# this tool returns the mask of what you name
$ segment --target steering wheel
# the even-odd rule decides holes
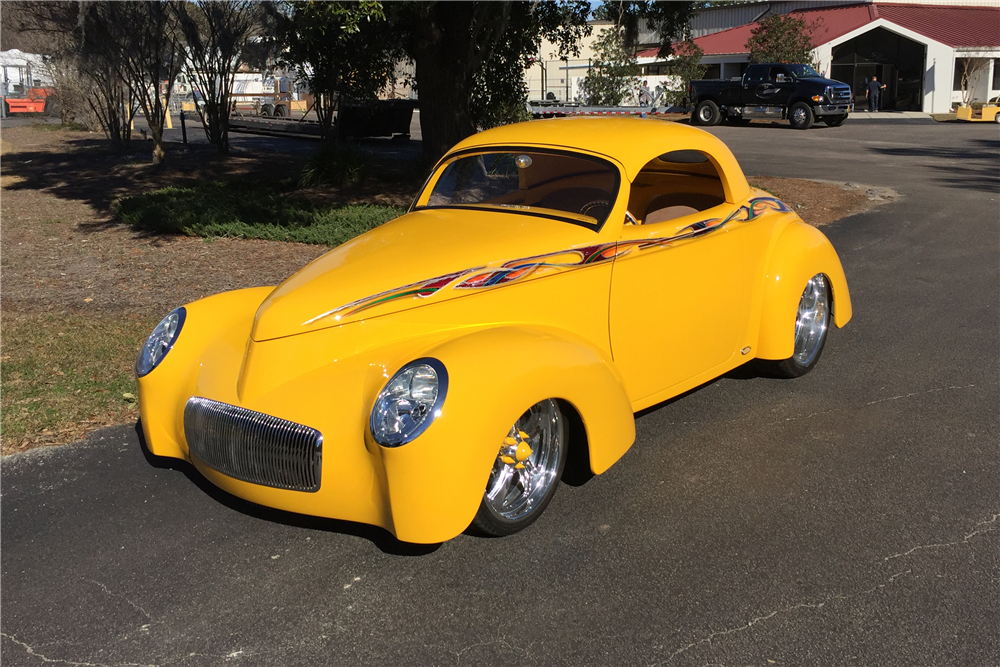
[[[602,207],[607,208],[609,207],[609,200],[595,200],[587,203],[582,206],[579,211],[580,214],[596,218],[599,217],[590,212],[594,209]]]

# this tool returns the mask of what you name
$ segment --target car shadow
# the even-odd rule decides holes
[[[699,392],[721,379],[738,380],[742,381],[760,379],[779,379],[770,371],[768,362],[754,359],[720,376],[707,381],[683,393],[639,411],[634,415],[636,419],[660,410]]]
[[[403,542],[397,539],[388,531],[379,527],[353,522],[298,514],[259,505],[239,498],[215,486],[199,473],[193,465],[183,460],[157,456],[151,453],[146,442],[140,420],[134,425],[143,456],[151,467],[179,472],[213,500],[230,509],[260,520],[303,529],[344,534],[368,540],[384,553],[399,556],[424,556],[436,551],[442,544],[416,544]]]

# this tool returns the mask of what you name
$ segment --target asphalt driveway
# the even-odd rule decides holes
[[[997,665],[1000,661],[1000,282],[1000,139],[997,125],[849,122],[841,128],[723,127],[711,130],[731,145],[747,174],[825,179],[892,187],[902,199],[824,228],[841,255],[851,287],[856,317],[846,329],[833,332],[818,368],[804,379],[781,381],[734,374],[640,415],[634,448],[607,473],[580,486],[563,485],[543,517],[526,532],[502,540],[462,536],[437,547],[407,547],[379,529],[284,514],[249,505],[213,489],[188,467],[146,460],[133,426],[106,430],[77,445],[7,457],[2,468],[2,660],[5,665],[599,664],[674,665]]]

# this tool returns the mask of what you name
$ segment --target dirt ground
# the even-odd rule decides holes
[[[263,285],[275,285],[327,250],[325,246],[243,239],[205,239],[140,233],[116,223],[110,209],[118,197],[198,179],[223,179],[238,176],[279,179],[297,175],[304,158],[273,153],[262,159],[241,153],[222,160],[209,149],[168,150],[167,164],[157,167],[148,164],[146,146],[138,142],[141,153],[122,156],[111,153],[95,135],[80,132],[44,131],[30,127],[4,128],[0,156],[0,301],[4,318],[44,314],[83,315],[90,313],[105,318],[156,320],[176,306],[221,291]],[[809,224],[822,225],[869,208],[892,197],[892,193],[877,192],[863,186],[773,178],[755,178],[751,184],[769,191],[793,207]],[[316,200],[407,205],[420,181],[404,179],[397,183],[376,183],[344,189],[326,188],[305,193]],[[62,426],[57,436],[54,432],[20,439],[16,446],[4,445],[5,453],[39,444],[56,444],[79,439],[87,430],[134,414],[123,410]]]

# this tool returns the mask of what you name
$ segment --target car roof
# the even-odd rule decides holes
[[[706,131],[678,123],[652,118],[565,117],[530,121],[499,127],[470,136],[455,146],[449,153],[480,147],[493,146],[532,145],[579,149],[613,158],[623,166],[629,179],[633,180],[646,164],[659,155],[676,150],[698,150],[708,155],[722,176],[728,201],[737,202],[749,197],[750,189],[742,170],[729,148],[720,140]]]

